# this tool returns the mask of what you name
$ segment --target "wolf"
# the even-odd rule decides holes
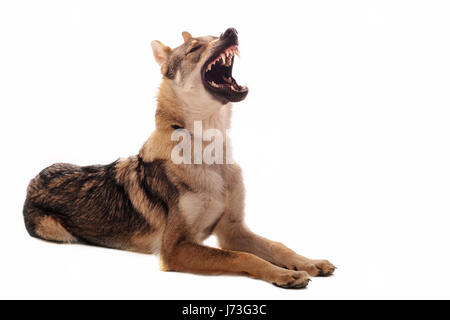
[[[104,165],[78,166],[59,162],[44,169],[29,183],[23,213],[26,230],[33,237],[60,243],[80,243],[151,254],[159,253],[161,270],[206,274],[223,274],[242,275],[263,280],[283,288],[303,288],[307,286],[311,276],[330,276],[336,268],[329,261],[309,259],[296,253],[279,242],[271,241],[251,232],[244,222],[244,187],[241,169],[236,163],[212,164],[175,164],[171,159],[171,153],[177,142],[171,138],[174,130],[185,130],[192,133],[195,121],[200,121],[204,129],[212,128],[224,133],[230,126],[232,103],[244,100],[248,93],[248,87],[239,85],[232,75],[234,60],[239,53],[238,32],[233,28],[229,28],[219,36],[193,37],[189,32],[182,32],[184,43],[173,49],[158,41],[151,41],[153,54],[162,74],[162,80],[157,98],[156,128],[136,155]],[[220,249],[206,246],[201,243],[212,234],[217,236]]]

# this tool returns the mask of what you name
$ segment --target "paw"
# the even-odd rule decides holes
[[[336,267],[327,260],[304,260],[300,260],[294,261],[284,266],[285,269],[297,271],[298,270],[302,271],[306,271],[309,275],[314,277],[317,276],[328,276],[332,275]]]
[[[275,285],[282,288],[291,289],[298,289],[306,287],[310,281],[308,273],[304,271],[297,271],[285,270],[276,275],[274,281],[271,282]]]
[[[311,263],[317,268],[319,272],[318,272],[317,276],[329,276],[333,274],[336,268],[336,267],[327,260],[312,260]]]

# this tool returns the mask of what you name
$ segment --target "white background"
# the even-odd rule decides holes
[[[450,212],[450,41],[450,6],[446,1],[179,1],[2,1],[0,5],[0,107],[1,117],[0,298],[56,298],[231,299],[392,298],[450,298],[449,216]],[[181,31],[188,30],[194,35],[218,35],[231,25],[239,31],[241,56],[234,68],[235,79],[251,88],[248,98],[234,107],[232,136],[236,160],[243,166],[247,191],[247,222],[255,232],[284,243],[300,253],[313,258],[327,258],[339,268],[332,278],[314,278],[307,290],[282,290],[264,282],[240,277],[218,276],[210,277],[158,271],[158,257],[79,245],[59,245],[30,238],[24,228],[21,214],[27,182],[43,168],[55,162],[69,162],[83,165],[108,162],[136,153],[154,128],[155,97],[160,79],[159,69],[153,59],[149,41],[157,39],[172,47],[181,44]]]

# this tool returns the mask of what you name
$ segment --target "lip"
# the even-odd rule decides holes
[[[219,40],[220,43],[210,56],[201,69],[201,75],[203,84],[207,91],[208,91],[216,98],[224,102],[238,102],[244,100],[248,93],[248,88],[245,86],[240,86],[232,76],[232,70],[233,68],[235,55],[239,55],[237,38],[230,40]],[[211,70],[216,78],[220,76],[224,78],[228,78],[228,80],[218,79],[217,84],[211,79]],[[224,59],[221,55],[225,55],[225,64],[223,63]],[[214,68],[217,70],[212,70]]]

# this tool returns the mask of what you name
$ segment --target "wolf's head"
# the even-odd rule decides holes
[[[181,102],[194,108],[204,108],[208,111],[230,102],[242,101],[248,95],[248,87],[240,86],[232,76],[232,72],[235,55],[239,55],[237,31],[233,28],[229,28],[219,37],[211,36],[193,37],[187,32],[182,33],[184,43],[176,48],[172,49],[159,41],[152,41],[151,45],[155,59],[160,66],[162,75],[170,84],[177,97]]]

